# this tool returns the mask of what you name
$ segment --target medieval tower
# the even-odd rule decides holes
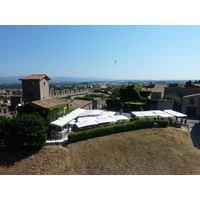
[[[36,75],[31,75],[23,78],[18,79],[22,81],[22,90],[23,92],[22,101],[26,103],[27,102],[35,101],[36,100],[48,99],[49,97],[49,80],[51,80],[47,75],[43,74],[38,74]]]

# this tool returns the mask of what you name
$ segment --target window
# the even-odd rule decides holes
[[[190,98],[190,104],[194,104],[194,98]]]
[[[45,81],[44,84],[45,86]]]
[[[34,82],[32,80],[31,85],[34,85]]]

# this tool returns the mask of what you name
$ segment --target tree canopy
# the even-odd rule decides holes
[[[14,115],[11,119],[7,121],[5,126],[7,130],[3,136],[5,139],[5,145],[7,148],[12,150],[19,149],[26,147],[35,147],[42,146],[46,143],[48,127],[46,125],[46,121],[38,114],[40,113],[32,113],[30,114],[22,114],[15,116]]]
[[[168,95],[164,95],[163,99],[166,99],[173,100],[175,105],[180,105],[182,101],[182,99],[178,96],[174,94],[166,94]]]

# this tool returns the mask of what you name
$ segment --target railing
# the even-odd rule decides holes
[[[57,139],[61,139],[65,137],[70,131],[69,129],[64,129],[61,131],[55,131],[53,130],[50,132],[51,138]]]

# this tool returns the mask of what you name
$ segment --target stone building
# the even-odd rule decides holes
[[[163,99],[165,88],[168,86],[164,84],[150,84],[149,86],[143,87],[140,93],[143,98],[158,99]]]
[[[23,92],[22,101],[26,103],[27,102],[35,101],[37,100],[48,99],[49,97],[49,82],[47,81],[51,80],[47,75],[43,74],[39,74],[35,75],[31,75],[23,78],[18,79],[22,81],[22,88]]]
[[[189,95],[182,97],[182,108],[181,112],[187,114],[187,115],[198,116],[200,117],[200,93],[196,94]]]

